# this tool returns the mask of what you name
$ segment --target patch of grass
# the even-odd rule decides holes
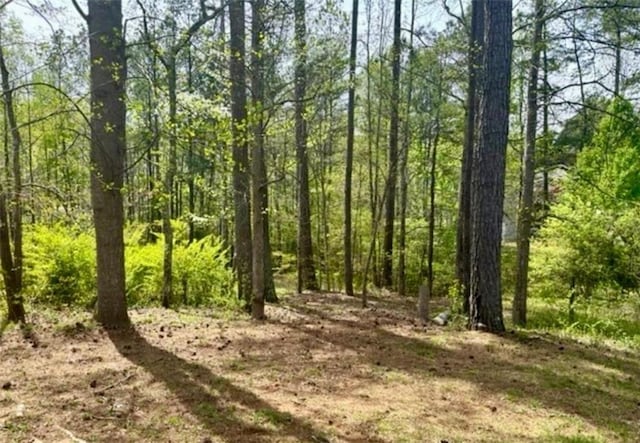
[[[181,417],[177,416],[169,416],[166,420],[166,424],[171,427],[176,428],[180,428],[184,426],[184,421]]]
[[[198,403],[195,408],[197,415],[201,417],[205,417],[213,421],[217,421],[222,418],[222,414],[217,408],[212,405],[208,403]]]
[[[552,436],[544,440],[547,443],[605,443],[605,440],[591,436],[577,435],[572,436]]]
[[[267,408],[255,410],[254,416],[254,420],[258,423],[267,423],[276,427],[280,426],[285,425],[292,422],[293,418],[291,414]]]

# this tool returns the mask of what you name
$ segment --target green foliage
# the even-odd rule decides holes
[[[551,215],[539,233],[531,263],[531,285],[538,293],[549,296],[573,296],[580,295],[591,297],[596,291],[600,296],[636,291],[640,286],[640,232],[636,224],[640,214],[640,131],[638,127],[638,119],[629,103],[622,100],[617,100],[612,103],[594,135],[593,143],[579,154],[575,169],[564,184],[566,188],[558,203],[551,208]]]
[[[50,227],[39,225],[33,226],[25,235],[25,292],[31,296],[34,302],[58,305],[74,305],[91,306],[95,295],[95,242],[93,237],[88,234],[75,229],[56,224]]]
[[[60,225],[48,226],[35,225],[27,233],[25,244],[25,292],[32,302],[59,306],[63,305],[91,307],[95,299],[95,242],[93,236],[79,230]],[[176,223],[177,243],[174,249],[174,282],[177,293],[182,295],[181,299],[173,302],[199,306],[215,306],[227,309],[238,308],[238,302],[233,294],[233,275],[227,264],[227,254],[221,240],[210,235],[189,245],[183,239],[186,235],[183,223]],[[135,225],[128,228],[126,234],[125,262],[127,299],[130,306],[140,306],[159,303],[162,283],[163,243],[160,235],[155,242],[149,242],[149,234],[145,226]]]

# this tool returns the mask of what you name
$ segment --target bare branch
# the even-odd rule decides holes
[[[71,0],[74,7],[81,17],[86,21],[88,21],[89,17],[87,13],[84,12],[78,3],[77,0]]]

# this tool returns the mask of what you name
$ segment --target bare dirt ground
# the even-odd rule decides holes
[[[0,342],[0,441],[13,442],[404,442],[640,442],[640,352],[584,345],[545,334],[510,332],[501,337],[454,328],[424,327],[414,321],[412,301],[389,296],[372,300],[370,308],[360,309],[360,301],[338,294],[307,294],[267,309],[269,320],[259,324],[245,319],[214,319],[210,311],[171,311],[148,309],[130,312],[136,330],[108,332],[92,324],[87,315],[66,313],[34,317],[38,345],[24,341],[19,330],[6,331]]]

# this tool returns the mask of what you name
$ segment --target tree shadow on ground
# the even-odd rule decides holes
[[[321,431],[316,430],[307,422],[280,411],[250,391],[236,385],[224,378],[214,374],[206,367],[199,364],[187,361],[161,348],[151,345],[134,327],[126,330],[108,330],[109,336],[119,353],[135,365],[147,371],[156,379],[164,384],[175,396],[202,424],[210,434],[229,441],[256,442],[281,441],[325,441]],[[239,409],[265,413],[279,418],[276,430],[265,428],[245,420],[237,414]]]
[[[292,330],[304,333],[307,337],[305,346],[310,347],[328,343],[351,351],[353,363],[390,368],[415,376],[427,376],[454,378],[472,383],[483,391],[501,394],[512,401],[530,405],[540,404],[547,408],[578,416],[601,429],[610,430],[625,438],[640,435],[640,423],[636,420],[640,409],[640,362],[630,353],[603,347],[590,346],[548,334],[544,335],[524,332],[508,333],[501,337],[489,336],[480,339],[482,332],[460,332],[458,338],[450,343],[432,329],[416,327],[411,313],[389,310],[386,303],[380,303],[372,309],[358,309],[357,300],[341,297],[324,300],[314,295],[304,302],[287,307],[301,316],[297,321],[274,321]],[[399,334],[397,325],[413,332],[412,336]]]

